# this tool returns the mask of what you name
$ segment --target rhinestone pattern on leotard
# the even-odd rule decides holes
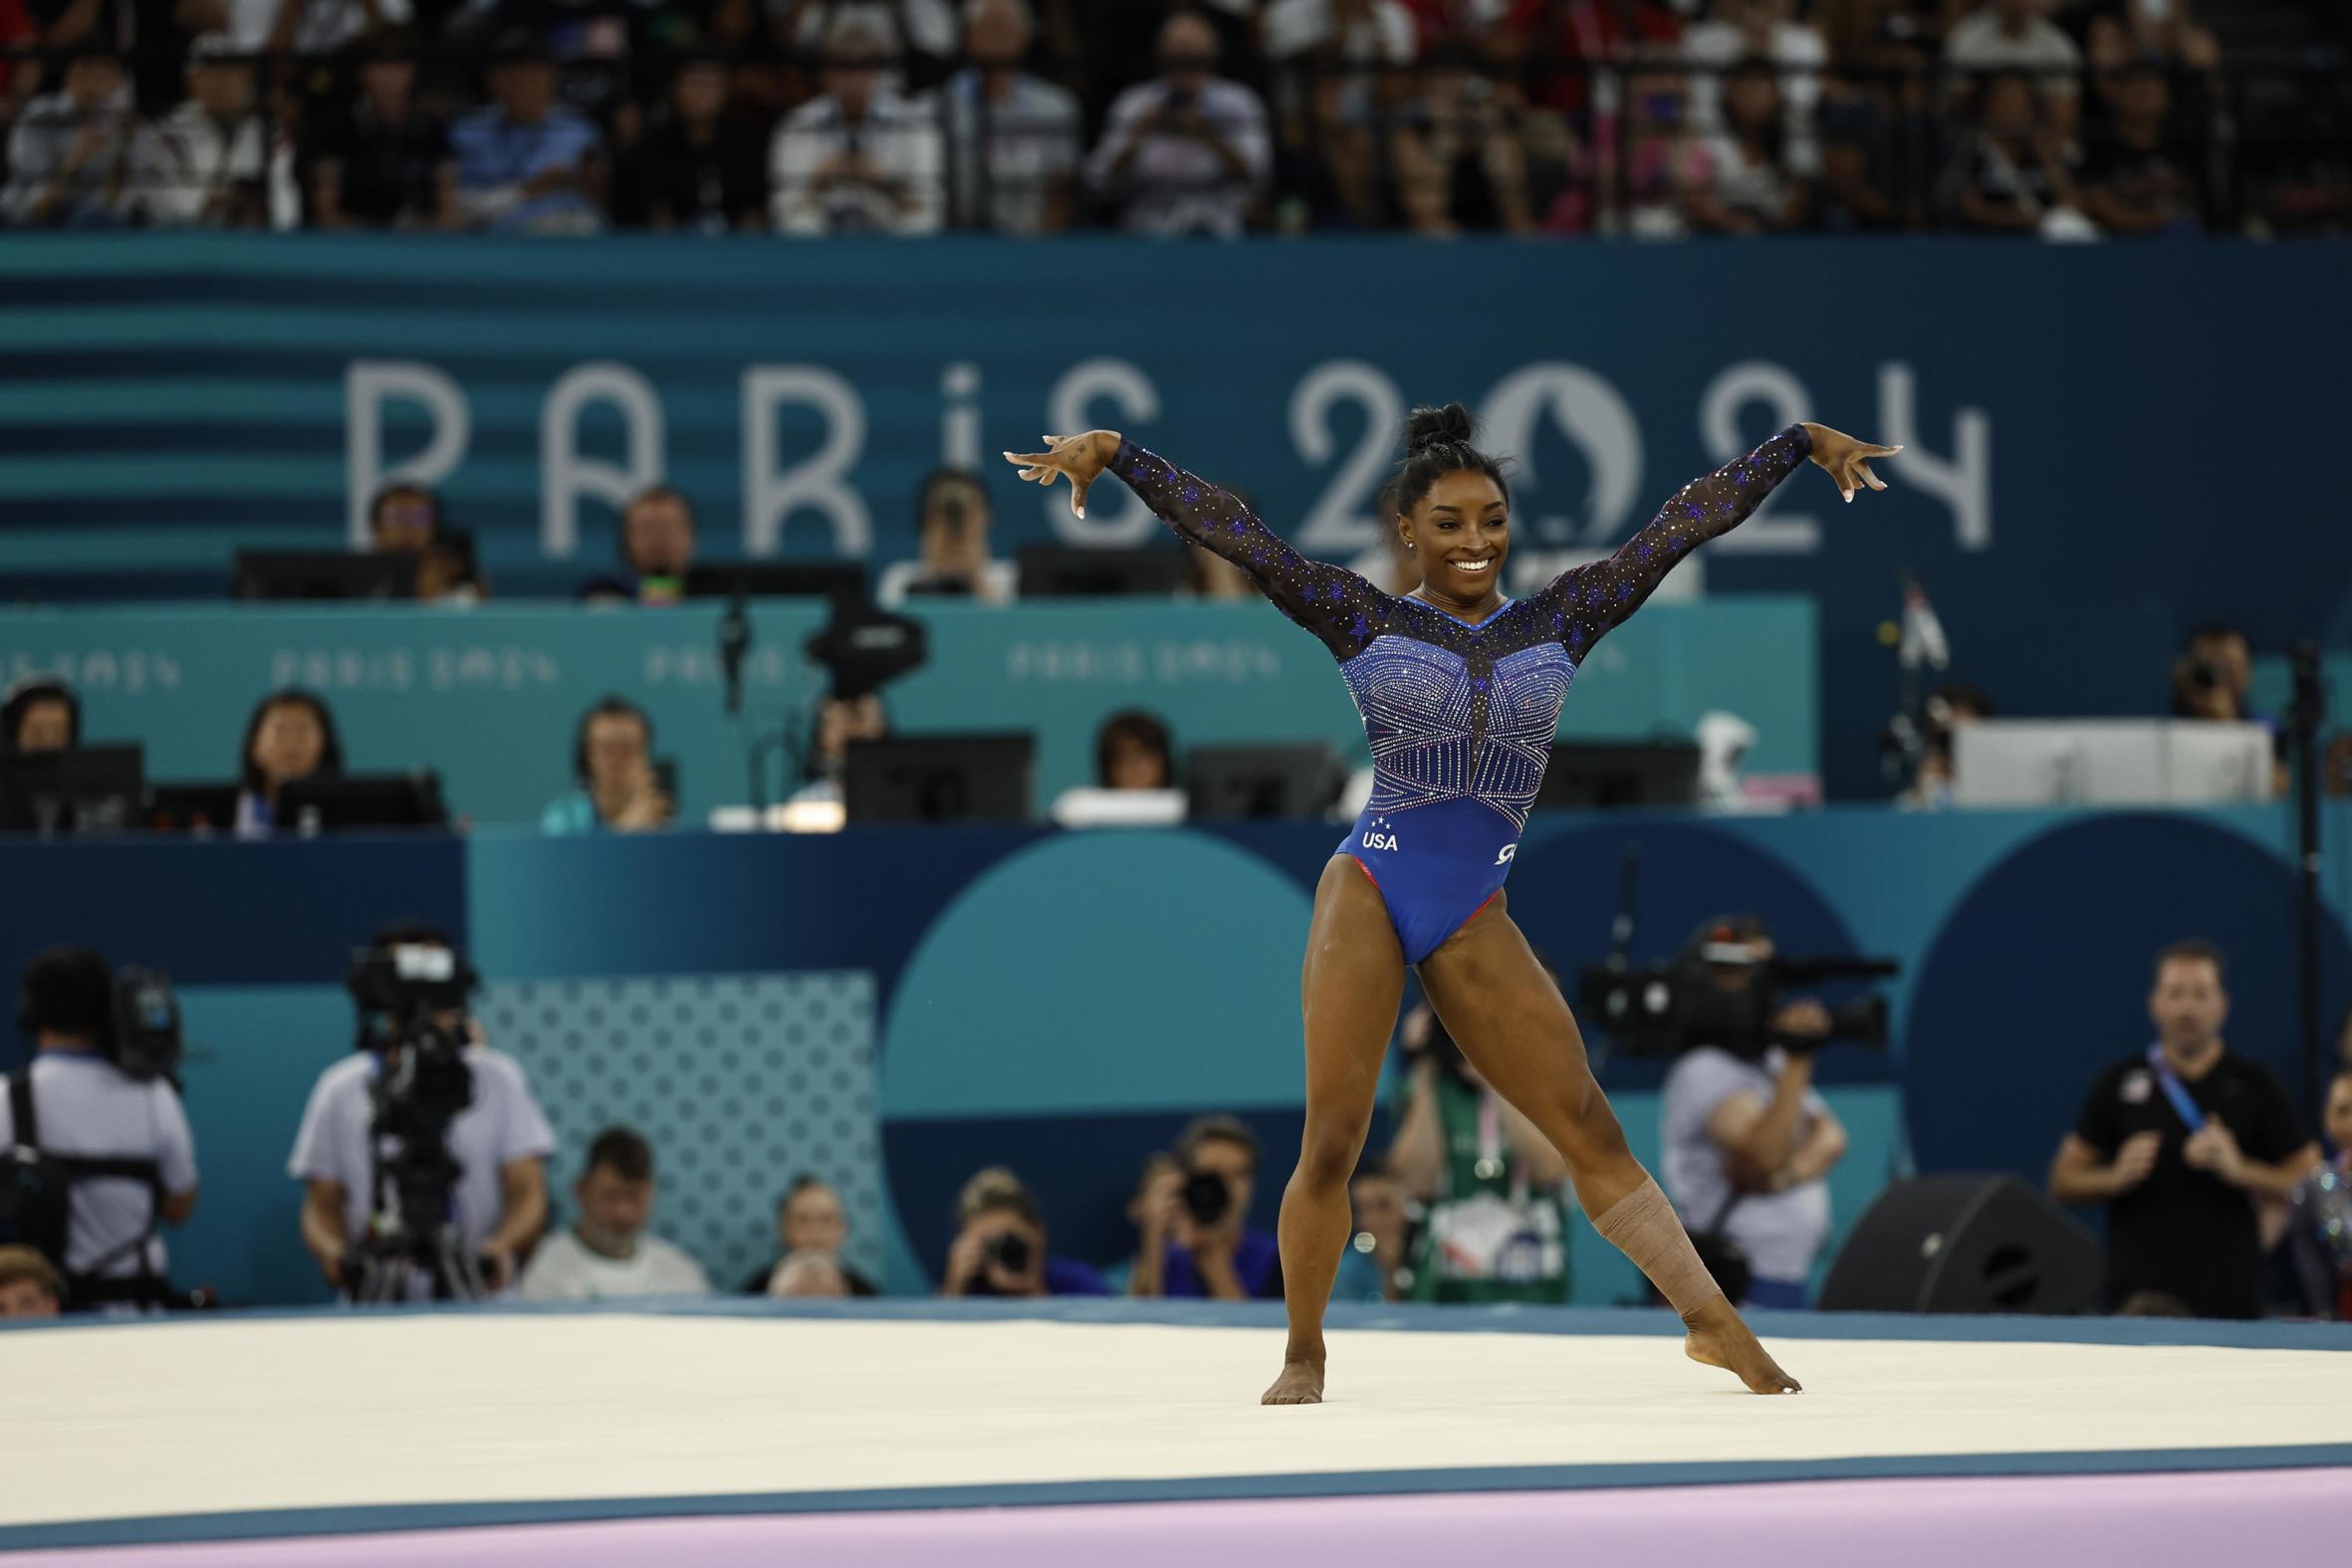
[[[1577,666],[1600,637],[1631,614],[1684,556],[1744,521],[1812,450],[1802,426],[1792,426],[1746,456],[1682,488],[1648,525],[1602,561],[1569,569],[1527,599],[1507,602],[1482,623],[1468,624],[1416,597],[1390,595],[1350,570],[1301,556],[1230,494],[1125,441],[1109,466],[1179,535],[1239,565],[1286,615],[1317,636],[1338,660],[1364,722],[1376,769],[1372,809],[1391,810],[1467,796],[1484,802],[1522,828],[1538,787],[1562,703]]]

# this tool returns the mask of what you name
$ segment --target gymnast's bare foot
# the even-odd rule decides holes
[[[1711,1302],[1687,1316],[1686,1353],[1692,1360],[1733,1372],[1754,1394],[1799,1393],[1801,1386],[1777,1366],[1726,1298],[1718,1293]]]
[[[1324,1381],[1324,1362],[1320,1359],[1294,1358],[1287,1360],[1282,1373],[1262,1398],[1262,1405],[1296,1405],[1321,1403]]]

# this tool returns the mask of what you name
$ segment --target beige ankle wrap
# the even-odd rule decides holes
[[[1721,1292],[1696,1251],[1671,1204],[1653,1179],[1646,1178],[1641,1185],[1594,1220],[1594,1229],[1639,1267],[1678,1313],[1687,1315]]]

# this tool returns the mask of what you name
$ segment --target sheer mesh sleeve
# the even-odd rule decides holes
[[[1572,659],[1580,660],[1589,647],[1641,605],[1674,566],[1701,544],[1727,533],[1754,513],[1777,485],[1806,460],[1812,447],[1802,425],[1792,425],[1744,457],[1684,487],[1651,522],[1604,560],[1573,568],[1553,580],[1537,597],[1548,602],[1556,628]]]
[[[1345,568],[1305,558],[1269,529],[1237,497],[1124,440],[1109,466],[1178,536],[1234,563],[1293,621],[1313,633],[1342,661],[1361,651],[1384,628],[1389,597],[1364,578]]]

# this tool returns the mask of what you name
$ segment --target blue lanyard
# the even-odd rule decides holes
[[[2177,1115],[2193,1135],[2203,1130],[2206,1124],[2206,1116],[2189,1094],[2185,1086],[2166,1061],[2160,1044],[2152,1043],[2148,1049],[2148,1059],[2154,1074]]]

